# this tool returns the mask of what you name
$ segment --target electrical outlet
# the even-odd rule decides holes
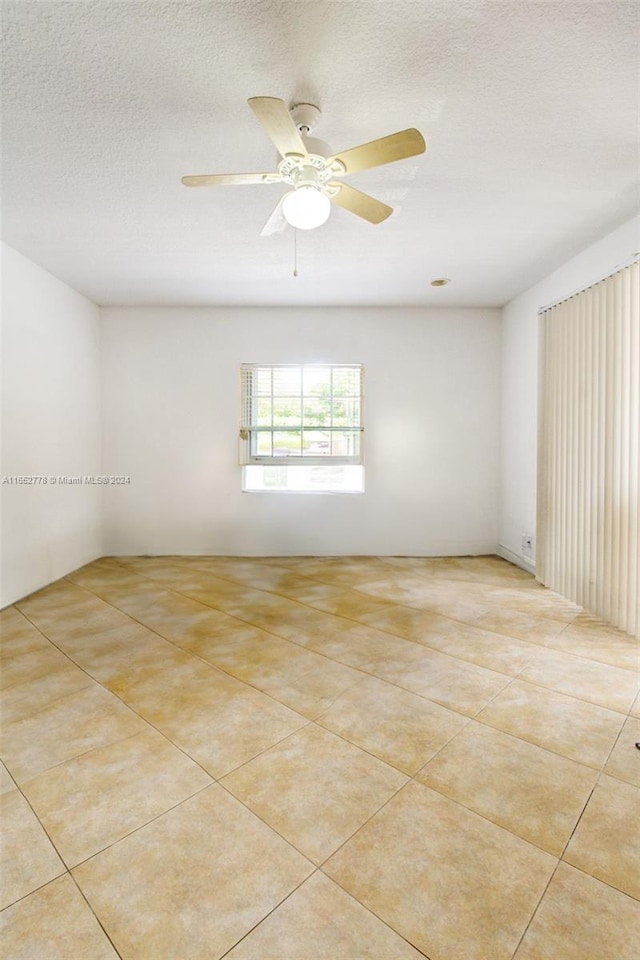
[[[533,557],[533,536],[524,534],[522,537],[522,552],[523,556]]]

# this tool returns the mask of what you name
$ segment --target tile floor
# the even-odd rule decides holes
[[[2,826],[1,923],[4,957],[19,960],[400,960],[637,960],[640,939],[640,733],[638,646],[631,638],[592,619],[500,558],[252,558],[103,558],[2,611]]]

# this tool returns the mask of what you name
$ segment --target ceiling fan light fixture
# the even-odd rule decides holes
[[[307,230],[317,228],[326,222],[330,214],[331,204],[329,197],[315,186],[301,185],[285,197],[282,206],[282,212],[287,222],[294,228]]]

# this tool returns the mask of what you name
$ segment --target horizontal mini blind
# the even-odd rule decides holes
[[[542,583],[584,607],[589,612],[636,636],[640,635],[640,499],[639,470],[640,422],[640,264],[636,262],[567,300],[541,312],[541,346],[538,479],[537,577]]]
[[[241,463],[246,464],[276,465],[293,464],[361,464],[363,455],[363,366],[358,364],[312,364],[306,365],[284,364],[279,365],[245,364],[241,368]]]

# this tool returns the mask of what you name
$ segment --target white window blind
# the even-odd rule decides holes
[[[640,414],[640,264],[635,263],[541,314],[541,374],[538,475],[538,580],[584,607],[587,611],[636,636],[640,635],[640,497],[639,472]]]
[[[363,366],[358,364],[325,365],[321,364],[302,365],[284,364],[277,365],[245,364],[241,366],[241,404],[240,451],[242,464],[279,465],[356,465],[363,463]]]

